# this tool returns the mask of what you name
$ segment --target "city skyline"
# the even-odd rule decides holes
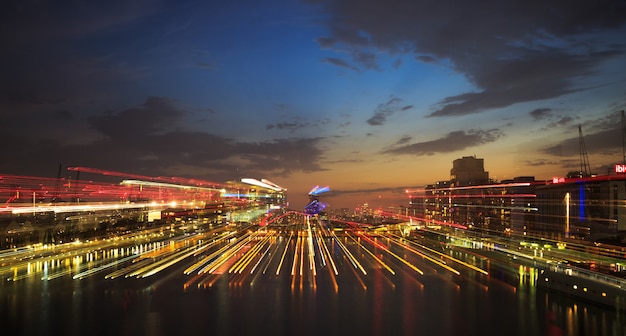
[[[490,179],[503,180],[527,174],[543,181],[579,168],[579,125],[582,130],[592,170],[600,175],[623,161],[621,112],[626,107],[625,56],[626,5],[615,1],[583,2],[551,1],[540,4],[442,1],[387,2],[342,0],[338,1],[273,2],[262,6],[250,1],[232,4],[148,1],[127,3],[122,0],[105,4],[7,3],[2,13],[3,67],[0,101],[0,149],[9,156],[0,165],[0,173],[56,177],[58,166],[84,166],[151,176],[184,176],[220,182],[248,177],[266,178],[285,188],[294,208],[302,207],[312,185],[329,185],[332,191],[324,198],[332,208],[353,207],[360,204],[407,204],[403,189],[449,179],[452,161],[465,156],[483,157]]]

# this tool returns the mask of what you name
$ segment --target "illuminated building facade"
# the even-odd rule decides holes
[[[538,211],[536,225],[532,230],[540,234],[548,233],[552,235],[593,240],[617,236],[626,232],[626,174],[612,174],[610,175],[596,176],[585,178],[556,178],[542,185],[537,186],[536,190]]]
[[[413,213],[422,218],[428,223],[434,223],[438,221],[445,221],[449,219],[450,215],[449,213],[451,201],[450,194],[450,181],[440,181],[425,187],[423,195],[413,195],[410,199],[410,208],[414,210]]]
[[[555,178],[549,181],[536,181],[533,176],[522,176],[499,182],[491,181],[483,168],[483,160],[472,157],[465,157],[454,161],[450,181],[441,181],[427,186],[418,193],[410,195],[410,208],[415,217],[425,224],[438,224],[453,223],[475,229],[488,231],[494,234],[508,235],[512,234],[528,236],[583,238],[594,241],[603,238],[620,239],[626,243],[626,165],[616,165],[614,173],[602,176]]]
[[[451,222],[467,225],[476,226],[484,226],[489,224],[492,217],[492,213],[486,213],[487,206],[491,206],[492,199],[490,198],[492,191],[481,188],[468,188],[471,186],[477,186],[489,184],[489,174],[484,169],[484,160],[473,156],[467,156],[453,161],[453,166],[450,172],[450,190],[452,202],[449,210]]]
[[[535,187],[538,183],[533,176],[521,176],[510,180],[502,181],[502,184],[510,186],[506,188],[506,192],[508,202],[504,200],[500,201],[506,205],[501,211],[502,215],[503,226],[510,229],[510,232],[516,234],[524,234],[528,228],[534,227],[536,222],[537,208],[536,196],[535,191]]]
[[[521,176],[499,182],[492,181],[484,168],[484,161],[470,155],[453,161],[453,167],[450,172],[450,180],[428,185],[417,193],[411,194],[409,210],[424,224],[440,224],[451,223],[463,225],[469,228],[482,229],[498,234],[514,234],[532,236],[583,238],[592,240],[604,237],[611,237],[625,240],[626,228],[626,165],[617,165],[613,174],[602,176],[554,178],[550,181],[536,181],[533,176]]]

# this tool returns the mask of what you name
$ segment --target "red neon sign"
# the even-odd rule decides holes
[[[561,177],[553,177],[553,178],[552,182],[555,183],[561,183],[565,182],[565,178]]]
[[[615,167],[615,172],[618,173],[626,173],[626,165],[624,164],[616,164]]]

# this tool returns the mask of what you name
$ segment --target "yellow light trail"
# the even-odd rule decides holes
[[[552,260],[547,258],[537,257],[528,255],[503,247],[498,246],[493,248],[495,249],[493,250],[502,251],[522,257],[527,258],[531,260],[536,260],[534,259],[540,260],[546,262],[551,262]],[[455,239],[466,242],[471,243],[474,241],[465,238],[459,237],[454,237]]]
[[[188,275],[192,273],[197,269],[203,265],[210,260],[210,256],[204,256],[201,260],[188,267],[189,268],[185,269],[183,273],[186,275]]]
[[[230,232],[227,231],[222,233],[216,237],[212,238],[209,243],[201,248],[200,248],[194,253],[194,257],[200,254],[217,242],[220,240],[224,240],[236,234],[238,232],[234,231]]]
[[[261,249],[270,238],[266,237],[264,239],[257,243],[250,249],[229,269],[229,273],[238,273],[238,274],[242,273],[244,269],[248,266],[251,261]]]
[[[138,255],[132,255],[119,260],[116,260],[107,264],[94,268],[88,270],[77,274],[73,276],[73,279],[81,279],[110,267],[114,266],[118,264],[121,264],[127,261],[134,259],[138,257]]]
[[[126,274],[134,270],[142,267],[152,262],[151,260],[147,259],[139,261],[137,263],[126,267],[115,271],[106,275],[104,279],[114,279],[121,276]]]
[[[271,263],[275,256],[277,251],[278,251],[279,245],[276,241],[277,240],[274,236],[270,242],[270,246],[273,246],[273,252],[269,252],[270,257],[267,263],[263,269],[262,274],[266,274],[267,269],[270,267]]]
[[[196,252],[196,247],[192,246],[174,255],[170,259],[166,258],[167,262],[162,261],[159,266],[153,268],[148,272],[141,275],[142,279],[155,274],[187,258],[192,255]]]
[[[352,254],[336,235],[333,231],[332,236],[338,244],[355,268],[360,270],[364,275],[367,275],[367,272],[359,262]]]
[[[338,284],[336,280],[336,274],[333,274],[333,273],[329,267],[329,272],[333,285],[334,288],[336,293],[338,292]]]
[[[313,276],[316,276],[316,270],[314,257],[315,255],[315,251],[313,245],[313,240],[311,228],[309,219],[307,216],[307,235],[308,249],[309,265],[310,269],[312,272]]]
[[[242,250],[245,246],[249,244],[251,240],[256,239],[256,237],[260,234],[256,231],[255,234],[248,237],[245,241],[243,240],[234,248],[226,252],[222,257],[224,257],[220,263],[219,263],[210,270],[211,274],[213,272],[227,261],[232,258],[236,257],[240,250]],[[238,259],[239,262],[243,256]]]
[[[366,252],[375,260],[379,263],[388,271],[392,274],[394,275],[396,274],[394,270],[383,261],[375,255],[362,244],[349,234],[347,233],[348,236],[356,243],[360,245],[362,249]]]
[[[318,233],[319,236],[319,240],[317,240],[322,242],[322,244],[320,244],[323,248],[328,257],[328,259],[336,277],[338,275],[338,271],[334,261],[330,252],[327,246],[325,241],[321,235],[321,233]]]
[[[320,257],[321,263],[322,263],[322,267],[326,266],[326,262],[324,254],[322,250],[321,244],[319,243],[320,235],[320,230],[318,230],[316,229],[315,234],[315,239],[317,239],[317,245]],[[321,224],[319,222],[319,218],[317,224],[316,228],[317,228],[321,228]]]
[[[429,248],[427,247],[412,241],[408,241],[408,243],[410,243],[442,256],[469,268],[488,276],[488,272],[480,268],[453,257],[449,256],[445,254]],[[389,234],[394,236],[398,239],[400,239],[400,237],[392,234]]]
[[[456,275],[460,275],[459,271],[447,265],[443,262],[433,258],[416,250],[412,248],[406,244],[403,244],[401,240],[397,239],[391,239],[391,241],[400,246],[436,264],[443,268],[456,274]],[[437,251],[432,250],[435,252]]]
[[[301,277],[303,274],[304,255],[304,246],[305,242],[304,238],[301,238],[300,254],[299,259],[300,262],[299,273]]]
[[[196,256],[219,242],[219,240],[225,239],[234,233],[225,232],[219,236],[214,238],[210,242],[195,250],[192,256]],[[206,256],[186,269],[183,273],[187,275],[191,273],[200,267],[208,261],[211,257]]]
[[[238,251],[245,245],[245,242],[240,242],[240,243],[231,248],[221,255],[215,260],[208,265],[203,268],[199,271],[199,274],[204,273],[211,273],[211,274],[215,271],[231,258],[235,256]]]
[[[252,255],[256,252],[256,247],[259,243],[257,242],[254,246],[245,251],[242,256],[240,256],[238,260],[232,264],[228,270],[228,273],[242,273],[238,271],[240,265],[245,264],[246,260]]]
[[[293,260],[291,273],[292,279],[291,285],[292,291],[295,287],[296,272],[298,257],[298,253],[301,243],[301,237],[298,231],[298,237],[296,241],[296,243]]]
[[[357,272],[356,268],[351,268],[347,267],[354,273],[354,275],[362,287],[365,292],[367,289],[367,287],[363,281],[361,277]]]
[[[251,239],[250,234],[246,234],[240,238],[239,241],[236,241],[227,246],[228,249],[224,252],[216,259],[198,271],[198,274],[205,273],[212,273],[218,268],[222,265],[236,253]]]
[[[320,237],[319,231],[316,231],[316,233],[315,237],[317,240],[317,245],[320,257],[321,262],[323,267],[327,265],[326,263],[326,259],[324,254],[322,248],[320,241],[321,235]]]
[[[288,249],[288,247],[293,235],[293,232],[291,232],[289,237],[285,246],[284,252],[283,253],[276,271],[276,275],[279,275],[284,259]]]
[[[298,258],[298,254],[301,242],[301,238],[299,232],[298,233],[298,237],[296,241],[296,243],[293,260],[292,265],[291,275],[294,276],[296,275],[297,264]]]
[[[271,242],[267,247],[265,251],[263,252],[261,256],[253,267],[250,272],[250,274],[253,274],[256,269],[260,263],[263,259],[264,257],[270,249],[271,247]]]
[[[187,275],[193,272],[197,269],[202,266],[208,261],[221,254],[233,246],[233,243],[229,243],[228,245],[224,246],[211,254],[202,259],[186,269],[183,273]],[[249,234],[246,234],[239,239],[245,239],[245,237],[249,236]],[[202,271],[197,272],[202,274]]]
[[[7,212],[9,211],[13,214],[21,214],[37,212],[51,212],[58,213],[77,212],[94,211],[117,210],[143,208],[165,208],[171,204],[151,203],[132,203],[110,202],[111,203],[100,202],[96,203],[88,203],[77,205],[38,205],[34,206],[30,205],[26,206],[11,206],[1,209],[1,212]]]
[[[409,267],[421,275],[425,274],[423,272],[423,271],[418,268],[414,265],[408,262],[408,261],[401,257],[396,254],[390,250],[386,250],[386,252],[390,254]]]
[[[185,290],[203,276],[201,275],[197,274],[193,276],[187,281],[183,284],[183,290]],[[196,285],[199,287],[200,284]]]

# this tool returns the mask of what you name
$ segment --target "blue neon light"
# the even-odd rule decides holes
[[[584,184],[581,183],[579,187],[579,217],[581,221],[585,219],[585,200],[586,198]]]

